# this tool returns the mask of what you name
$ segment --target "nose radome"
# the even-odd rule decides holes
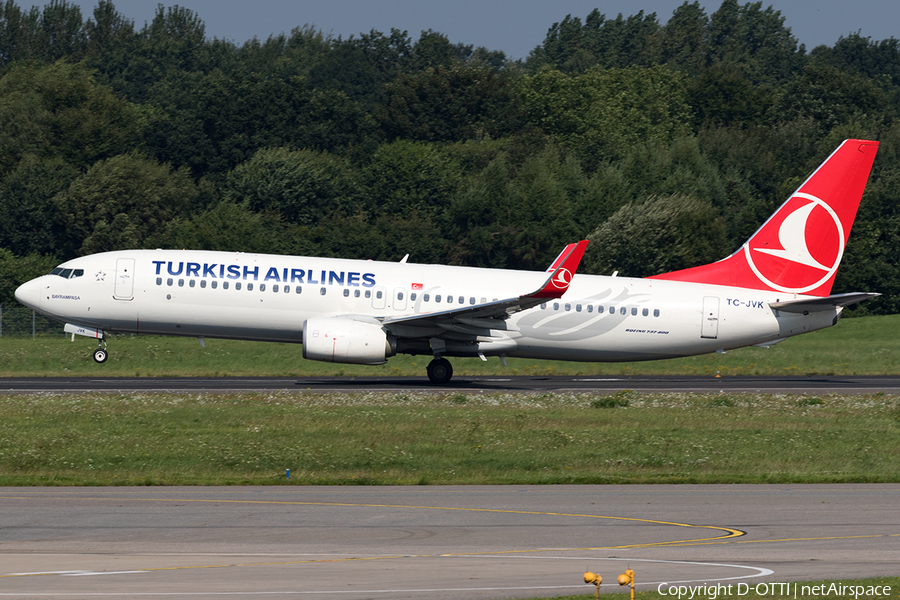
[[[33,309],[39,309],[43,292],[40,277],[29,281],[18,287],[15,292],[15,297],[17,301],[26,306]]]

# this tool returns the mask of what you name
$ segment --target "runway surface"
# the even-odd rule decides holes
[[[273,598],[497,599],[591,593],[582,580],[584,570],[599,572],[613,589],[616,577],[628,567],[635,570],[639,590],[677,583],[734,585],[784,582],[900,574],[900,485],[530,486],[412,487],[78,488],[0,488],[0,597],[59,598]]]
[[[386,377],[248,378],[86,378],[70,377],[22,378],[0,378],[0,393],[109,391],[114,392],[140,391],[149,392],[223,392],[277,390],[301,392],[367,392],[371,391],[434,392],[606,392],[626,389],[642,392],[715,392],[826,393],[856,394],[882,392],[886,394],[900,394],[900,376],[728,376],[719,378],[712,376],[549,376],[545,377],[529,376],[458,376],[445,386],[431,385],[425,377]]]

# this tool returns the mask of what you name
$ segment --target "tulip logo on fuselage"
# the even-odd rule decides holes
[[[751,269],[762,282],[775,290],[792,293],[804,293],[815,289],[830,279],[838,268],[845,246],[845,237],[841,221],[830,206],[815,196],[797,192],[744,246],[744,253]]]

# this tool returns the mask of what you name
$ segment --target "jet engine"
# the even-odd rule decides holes
[[[387,358],[396,354],[396,340],[388,334],[380,322],[363,318],[345,317],[318,317],[309,319],[304,322],[302,339],[303,347],[302,358],[328,362],[372,365],[385,363]]]

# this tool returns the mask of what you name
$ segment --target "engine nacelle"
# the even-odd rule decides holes
[[[377,321],[359,320],[352,317],[316,317],[305,321],[303,327],[303,358],[328,362],[372,365],[385,363],[387,358],[396,354],[396,342]]]

